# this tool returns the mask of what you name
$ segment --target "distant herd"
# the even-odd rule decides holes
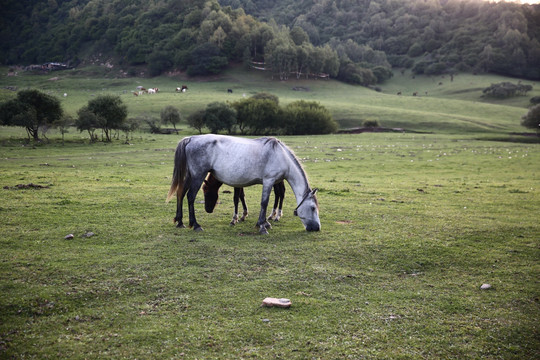
[[[147,94],[154,94],[159,92],[161,90],[158,88],[149,88],[147,89],[141,86],[138,86],[135,91],[132,91],[133,95],[136,96],[142,95],[146,93]],[[175,92],[185,93],[188,89],[187,85],[181,85],[181,87],[177,87],[175,88]],[[226,92],[230,94],[233,93],[233,90],[229,88]]]

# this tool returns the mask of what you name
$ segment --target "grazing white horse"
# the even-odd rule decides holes
[[[155,94],[156,92],[157,91],[153,88],[149,88],[148,90],[148,94]]]
[[[270,194],[274,185],[284,180],[288,181],[296,197],[297,205],[294,214],[299,217],[307,231],[320,231],[319,209],[316,194],[317,189],[311,189],[304,171],[298,160],[291,150],[279,140],[272,138],[249,139],[227,136],[210,134],[187,137],[180,141],[176,150],[172,183],[168,194],[167,201],[177,195],[177,212],[174,220],[178,223],[177,227],[185,227],[182,221],[182,205],[184,197],[187,193],[189,212],[189,226],[198,231],[202,230],[195,217],[194,204],[196,196],[206,176],[210,172],[217,180],[230,186],[240,188],[256,184],[262,184],[261,208],[259,217],[256,225],[261,234],[268,234],[267,228],[272,228],[265,217]]]

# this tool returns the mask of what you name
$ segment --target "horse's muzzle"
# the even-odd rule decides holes
[[[314,222],[311,222],[306,225],[306,231],[320,231],[320,225],[318,223]]]

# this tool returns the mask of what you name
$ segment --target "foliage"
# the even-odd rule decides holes
[[[485,96],[502,99],[520,95],[523,96],[533,89],[531,85],[525,85],[520,83],[516,84],[509,82],[502,82],[500,83],[494,84],[482,90]]]
[[[42,92],[38,90],[28,89],[30,90],[23,90],[18,92],[16,98],[0,104],[0,123],[9,126],[20,126],[25,128],[29,136],[37,142],[39,139],[39,128],[45,126],[49,126],[60,119],[63,114],[63,110],[59,100],[55,97]]]
[[[181,119],[180,111],[176,107],[169,105],[162,109],[160,114],[161,120],[163,124],[169,124],[173,125],[174,129],[177,130],[176,125],[180,123]]]
[[[208,127],[211,133],[217,133],[222,130],[226,130],[230,134],[236,122],[236,110],[230,106],[226,103],[220,102],[213,102],[207,105],[204,116],[204,123],[206,127]]]
[[[523,126],[534,130],[540,134],[540,104],[539,104],[530,108],[527,114],[522,117],[522,121],[521,123]]]
[[[204,43],[194,49],[191,53],[189,62],[187,66],[187,73],[192,76],[203,75],[218,74],[227,66],[228,62],[226,57],[221,55],[221,50],[216,45],[209,43]]]
[[[105,135],[105,140],[111,142],[111,130],[120,130],[122,129],[127,118],[127,107],[119,96],[107,95],[100,95],[94,99],[90,100],[87,105],[80,109],[78,113],[77,127],[80,131],[87,130],[92,138],[90,139],[95,139],[93,133],[95,129],[102,129]]]
[[[336,132],[339,127],[328,110],[323,106],[316,102],[310,102],[301,100],[288,104],[284,109],[284,126],[286,134],[297,135],[326,134]]]
[[[279,120],[280,109],[276,100],[266,95],[259,95],[257,98],[253,97],[240,100],[232,104],[236,111],[236,123],[242,134],[246,133],[249,128],[249,133],[256,135],[268,133],[275,133],[277,129],[281,127],[278,122]]]
[[[187,121],[190,127],[194,128],[194,129],[198,130],[199,134],[202,134],[202,130],[205,126],[205,111],[204,109],[200,109],[193,112],[193,113],[188,116]]]
[[[358,61],[350,56],[350,51],[343,51],[342,45],[348,41],[351,50],[366,46],[383,53],[394,66],[412,68],[417,61],[426,61],[424,68],[435,74],[443,68],[436,63],[443,62],[450,71],[461,70],[482,71],[532,79],[540,79],[540,24],[537,20],[540,15],[540,8],[535,5],[522,5],[509,2],[487,2],[474,0],[452,1],[433,1],[415,0],[398,2],[378,0],[344,1],[284,0],[275,1],[257,0],[220,0],[221,4],[244,8],[248,14],[267,19],[272,18],[280,25],[299,27],[305,31],[314,46],[329,44],[338,52],[341,60],[344,52],[354,62]],[[372,66],[383,64],[369,61]],[[428,59],[423,59],[421,55],[429,55]]]

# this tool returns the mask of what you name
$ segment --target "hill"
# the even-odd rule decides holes
[[[493,73],[531,79],[540,79],[540,6],[522,5],[511,3],[492,3],[476,0],[413,0],[402,2],[384,0],[330,1],[326,0],[278,1],[238,0],[185,0],[181,1],[101,0],[8,0],[3,2],[0,18],[0,62],[6,65],[25,64],[39,64],[55,61],[75,66],[103,63],[122,68],[126,76],[139,74],[143,65],[145,75],[155,76],[171,70],[184,70],[194,75],[218,74],[232,62],[257,62],[280,78],[330,76],[350,83],[368,85],[382,82],[392,76],[391,68],[406,68],[417,74],[432,75],[467,71]]]

